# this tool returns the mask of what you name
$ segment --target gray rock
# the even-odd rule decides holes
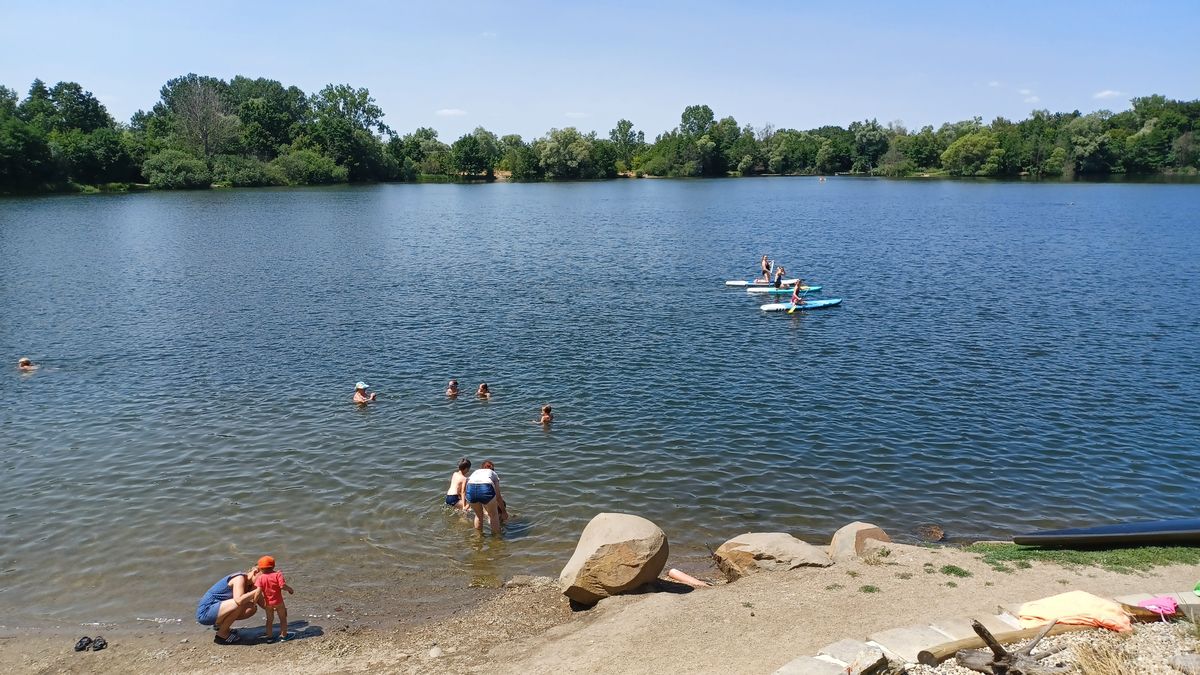
[[[868,675],[877,672],[887,665],[887,658],[881,650],[862,641],[850,639],[844,639],[825,646],[817,653],[829,657],[845,665],[843,671],[848,675]]]
[[[747,533],[733,538],[721,545],[714,553],[718,566],[728,579],[732,581],[753,573],[764,571],[784,571],[806,566],[827,567],[834,563],[825,552],[786,533]]]
[[[1176,655],[1170,660],[1169,664],[1172,668],[1188,675],[1200,675],[1200,655],[1193,654],[1180,654]]]
[[[444,654],[443,650],[439,646],[435,645],[428,651],[428,657],[432,659],[442,657]]]
[[[842,675],[845,667],[831,661],[808,656],[801,656],[789,662],[775,671],[772,675]]]
[[[594,517],[584,529],[573,555],[561,572],[559,580],[567,597],[582,604],[591,605],[606,597],[634,590],[657,579],[665,564],[670,551],[665,533],[651,521],[634,515],[615,513],[601,513]]]
[[[881,528],[869,523],[855,521],[839,529],[833,536],[829,549],[829,555],[835,560],[848,560],[860,556],[863,552],[866,541],[875,540],[883,542],[891,542],[890,538]]]

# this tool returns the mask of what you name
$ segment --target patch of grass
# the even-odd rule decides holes
[[[946,565],[940,568],[940,572],[945,575],[963,578],[967,578],[973,576],[973,573],[960,567],[953,565]]]
[[[1015,544],[995,543],[979,543],[966,547],[965,551],[979,555],[981,560],[990,566],[1005,563],[1011,563],[1021,569],[1027,569],[1032,561],[1051,562],[1067,567],[1096,567],[1120,573],[1147,571],[1156,567],[1172,565],[1200,566],[1200,547],[1148,547],[1072,550],[1019,546]]]
[[[1032,568],[1032,564],[1027,560],[1018,560],[1014,562],[1014,567],[1021,569],[1028,569]],[[1095,575],[1089,575],[1094,578]]]
[[[748,608],[752,609],[754,607],[753,603],[749,602],[743,602],[741,603],[744,608]]]
[[[1122,645],[1108,642],[1078,644],[1074,648],[1077,666],[1084,673],[1102,673],[1106,675],[1138,675],[1139,671],[1132,655],[1124,649]]]
[[[985,586],[989,587],[994,586],[994,582],[988,581],[986,582],[984,582],[984,587]]]
[[[889,557],[891,553],[890,549],[884,547],[877,549],[876,554],[878,557],[883,558]]]
[[[861,592],[870,594],[880,592],[881,589],[876,586],[872,585],[865,585],[857,589]]]
[[[957,588],[957,583],[952,581],[945,582],[944,586],[951,588]]]
[[[1059,579],[1055,581],[1062,585],[1068,585],[1072,582],[1071,581],[1066,579]]]
[[[860,572],[853,570],[848,570],[846,574],[852,578],[855,578],[859,576],[860,576]]]
[[[881,558],[876,556],[865,556],[861,558],[861,562],[866,565],[871,566],[876,566],[884,564],[885,561]]]
[[[905,580],[911,579],[913,575],[909,572],[903,572],[901,573],[897,573],[895,576],[900,579]]]
[[[1001,563],[990,564],[991,570],[1002,573],[1013,573],[1014,569],[1008,566]]]
[[[840,590],[844,588],[844,586],[838,583],[834,583],[825,587],[825,590],[830,591]]]

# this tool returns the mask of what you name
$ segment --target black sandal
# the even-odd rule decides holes
[[[222,645],[233,645],[240,642],[240,637],[236,630],[231,630],[229,636],[223,639],[218,636],[214,636],[214,643]]]
[[[107,641],[101,636],[97,636],[91,643],[91,649],[94,651],[99,651],[105,649],[108,645]]]
[[[93,641],[90,637],[85,636],[80,638],[77,642],[74,647],[74,651],[79,652],[87,650],[91,646]]]

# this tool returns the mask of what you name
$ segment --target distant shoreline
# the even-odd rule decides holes
[[[998,176],[954,176],[942,173],[923,173],[899,177],[879,176],[866,174],[840,173],[826,175],[812,174],[770,174],[682,177],[642,175],[638,177],[627,171],[612,178],[594,178],[567,180],[514,180],[505,172],[498,172],[494,178],[468,178],[456,180],[443,177],[410,181],[372,181],[318,185],[236,186],[225,184],[213,184],[207,187],[183,189],[159,189],[143,183],[117,183],[101,185],[73,185],[50,191],[33,191],[0,193],[0,199],[45,196],[117,194],[139,193],[202,192],[212,190],[253,190],[261,188],[284,189],[340,186],[351,187],[382,185],[432,185],[436,184],[479,185],[498,183],[543,184],[580,183],[601,183],[641,179],[679,181],[774,178],[872,179],[894,182],[942,181],[973,183],[1080,184],[1159,184],[1200,185],[1200,173],[1113,174],[1066,177]]]

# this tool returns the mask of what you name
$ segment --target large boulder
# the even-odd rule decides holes
[[[730,581],[761,571],[783,571],[805,566],[828,567],[834,563],[823,550],[785,533],[747,533],[733,538],[721,545],[714,553],[718,566]]]
[[[657,579],[667,560],[669,549],[665,533],[652,522],[639,516],[617,513],[602,513],[595,516],[584,528],[574,553],[560,574],[560,582],[567,597],[582,604],[591,605],[608,596],[630,591]]]
[[[868,541],[873,540],[884,542],[891,542],[890,538],[881,528],[869,523],[855,521],[841,528],[835,532],[828,551],[830,556],[835,560],[842,561],[852,559],[861,555]]]

